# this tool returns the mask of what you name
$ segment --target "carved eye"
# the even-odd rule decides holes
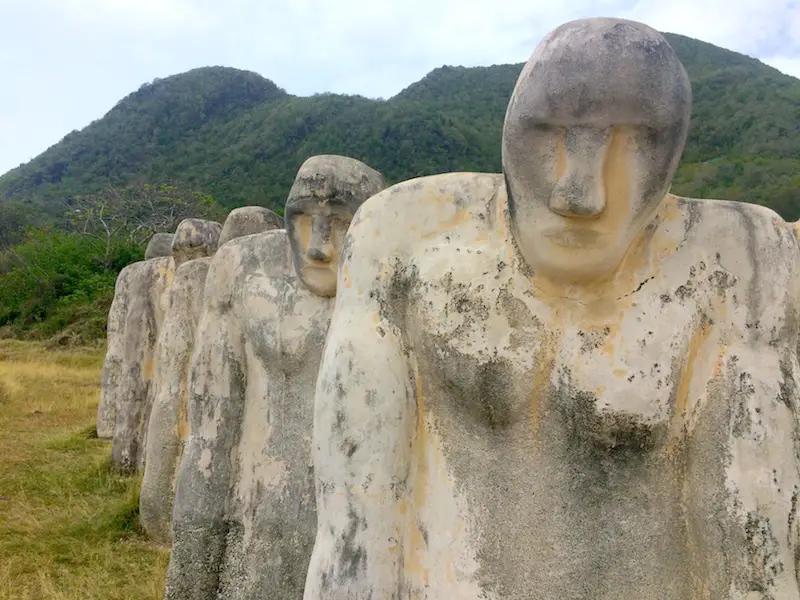
[[[558,136],[562,135],[564,128],[560,126],[554,125],[546,122],[536,121],[530,121],[528,130],[538,135],[547,135]]]

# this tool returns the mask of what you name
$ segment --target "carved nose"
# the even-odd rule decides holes
[[[310,243],[307,252],[308,258],[314,261],[323,262],[330,262],[333,254],[333,248],[331,242],[331,223],[330,218],[323,216],[316,216],[312,222],[312,230]]]
[[[590,218],[599,216],[605,208],[606,202],[605,196],[602,186],[598,185],[596,178],[590,175],[565,175],[558,182],[552,192],[549,204],[551,211],[566,217]]]
[[[315,261],[322,262],[330,262],[330,255],[325,252],[321,249],[316,247],[308,248],[307,255],[309,258]]]

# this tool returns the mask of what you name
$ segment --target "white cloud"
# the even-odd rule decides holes
[[[540,2],[523,0],[411,0],[227,0],[0,0],[0,73],[5,89],[0,95],[0,173],[35,155],[70,131],[104,115],[119,99],[146,81],[206,65],[225,65],[257,71],[291,92],[303,95],[325,91],[389,97],[441,64],[480,65],[525,61],[546,32],[567,20],[589,16],[618,16],[643,21],[658,29],[687,35],[758,57],[785,72],[800,76],[800,10],[798,1],[754,0],[583,0]]]
[[[777,69],[783,73],[800,79],[800,56],[796,57],[792,57],[777,56],[762,61]]]
[[[52,16],[62,18],[91,27],[99,27],[105,31],[109,27],[122,26],[128,29],[144,29],[151,32],[176,27],[208,28],[213,24],[212,13],[203,10],[202,2],[191,0],[39,0],[38,4]]]

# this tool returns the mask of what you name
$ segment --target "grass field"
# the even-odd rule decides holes
[[[123,477],[109,471],[110,442],[94,438],[94,421],[98,398],[103,349],[55,351],[36,343],[0,340],[0,599],[117,600],[161,600],[169,553],[147,542],[138,525],[138,500],[139,478]]]

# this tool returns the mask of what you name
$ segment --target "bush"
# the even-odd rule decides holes
[[[17,337],[46,338],[63,332],[86,343],[105,338],[106,317],[113,297],[117,274],[128,263],[143,258],[142,248],[121,242],[113,247],[110,257],[106,260],[105,251],[93,239],[77,234],[51,229],[33,229],[28,231],[24,241],[0,253],[0,327],[6,335]]]

